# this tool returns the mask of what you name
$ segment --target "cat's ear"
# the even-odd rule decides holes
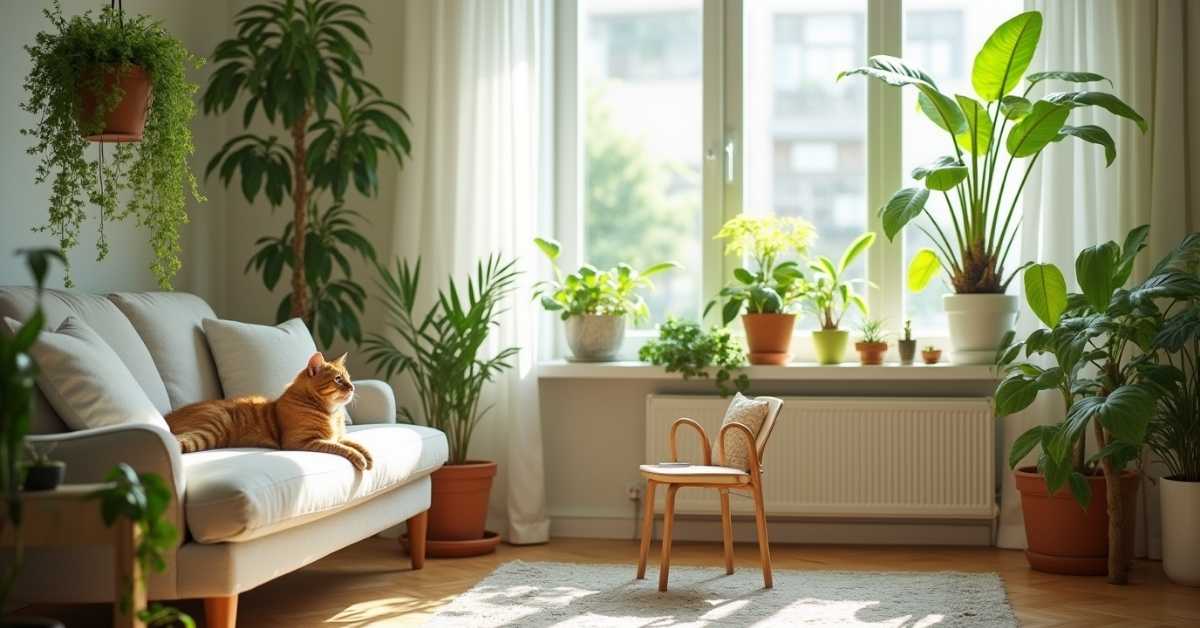
[[[346,359],[348,357],[348,353],[344,353],[341,355],[332,362],[335,365],[339,367],[343,367]]]
[[[320,352],[315,353],[309,358],[306,369],[307,374],[311,377],[316,375],[318,368],[326,362]]]

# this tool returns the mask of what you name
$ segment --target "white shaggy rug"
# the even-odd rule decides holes
[[[433,627],[592,627],[813,626],[944,626],[1009,627],[1017,625],[1000,578],[993,573],[925,572],[895,572],[891,573],[775,570],[773,590],[763,589],[760,569],[744,565],[733,576],[725,576],[723,568],[671,567],[669,592],[657,592],[657,569],[649,568],[646,580],[636,580],[634,565],[603,565],[513,561],[503,565],[476,586],[443,608],[425,625]]]

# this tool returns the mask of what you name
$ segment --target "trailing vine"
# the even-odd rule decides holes
[[[34,230],[53,234],[64,253],[75,247],[90,204],[98,208],[97,262],[109,252],[104,223],[131,218],[149,231],[154,257],[151,268],[161,287],[170,289],[172,279],[180,267],[180,227],[188,221],[186,203],[188,194],[199,203],[205,200],[186,161],[194,151],[190,122],[196,110],[192,98],[198,87],[185,77],[187,68],[198,68],[205,62],[191,53],[158,22],[144,16],[129,16],[115,8],[105,7],[94,17],[91,11],[65,19],[58,1],[43,12],[54,29],[36,34],[34,44],[25,47],[33,64],[23,84],[28,98],[20,107],[33,115],[37,123],[21,133],[34,139],[27,152],[38,158],[34,182],[51,184],[48,222]],[[114,110],[125,93],[116,86],[98,102],[90,119],[82,120],[81,89],[100,89],[105,76],[96,66],[117,66],[123,71],[136,64],[150,76],[151,98],[141,142],[98,146],[92,158],[87,155],[90,143],[84,136],[101,132],[105,115]],[[68,265],[65,285],[72,286]]]

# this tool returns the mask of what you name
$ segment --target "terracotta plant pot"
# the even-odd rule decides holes
[[[81,125],[94,118],[97,107],[115,87],[119,87],[124,93],[116,108],[105,116],[102,133],[84,136],[91,142],[137,142],[142,140],[151,94],[151,83],[149,75],[140,66],[131,66],[123,71],[116,65],[94,66],[85,72],[80,88],[81,107],[80,114]],[[102,85],[99,91],[89,87],[92,77],[102,72]]]
[[[496,462],[478,461],[469,461],[463,464],[447,464],[432,474],[432,494],[427,533],[428,539],[427,553],[435,557],[447,557],[484,554],[494,550],[495,544],[479,544],[485,536],[485,524],[491,487],[498,468]],[[454,549],[455,544],[478,546],[479,551],[473,554],[465,554]],[[439,552],[438,547],[449,548],[445,553]]]
[[[862,365],[881,365],[889,344],[885,342],[858,342],[854,345],[860,356],[860,361]]]
[[[941,350],[935,350],[931,351],[925,350],[922,353],[922,358],[925,364],[930,365],[934,365],[939,363],[942,352]]]
[[[1100,473],[1087,478],[1093,497],[1087,510],[1082,509],[1065,487],[1052,495],[1048,493],[1043,476],[1033,467],[1024,467],[1013,473],[1020,494],[1028,545],[1026,553],[1027,559],[1033,569],[1050,573],[1074,575],[1105,575],[1107,571],[1108,541],[1108,522],[1105,479]],[[1121,477],[1124,546],[1132,558],[1139,477],[1135,471],[1123,471]]]
[[[845,352],[849,343],[849,331],[835,330],[820,330],[812,332],[813,346],[819,364],[826,365],[840,364],[844,359]]]
[[[904,340],[902,339],[897,341],[899,353],[900,365],[909,365],[913,364],[916,351],[917,340]]]
[[[790,358],[790,344],[794,327],[795,315],[789,314],[744,314],[742,318],[749,349],[748,356],[750,364],[762,364],[777,365],[787,363]]]

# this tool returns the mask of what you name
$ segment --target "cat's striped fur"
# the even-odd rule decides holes
[[[346,354],[333,361],[327,361],[317,352],[279,398],[274,400],[255,396],[195,403],[176,410],[164,417],[185,453],[218,448],[241,447],[256,447],[323,452],[345,457],[358,469],[370,469],[373,463],[370,453],[360,444],[345,436],[343,407],[352,399],[354,387],[344,363]]]

